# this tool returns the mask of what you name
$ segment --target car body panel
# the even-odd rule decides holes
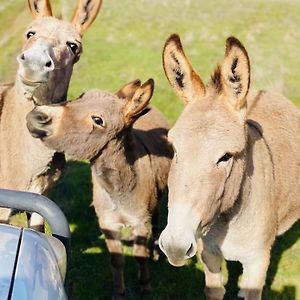
[[[39,299],[47,300],[65,300],[67,297],[64,289],[64,285],[57,262],[55,253],[52,248],[45,235],[42,234],[30,229],[24,229],[21,240],[18,259],[16,266],[15,276],[11,300],[41,300]]]
[[[0,228],[0,300],[4,300],[8,299],[10,287],[14,272],[15,261],[17,256],[18,246],[22,230],[18,228],[6,225],[1,225]]]

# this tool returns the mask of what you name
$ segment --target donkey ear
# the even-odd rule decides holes
[[[150,100],[153,94],[154,86],[154,79],[150,79],[147,81],[137,89],[131,99],[127,101],[127,102],[124,109],[124,117],[125,125],[128,126],[130,125],[143,114],[144,110],[149,103]]]
[[[124,85],[116,94],[117,97],[118,95],[118,98],[123,98],[128,99],[128,100],[132,98],[137,89],[141,86],[141,81],[138,79],[137,79],[133,81]]]
[[[76,9],[75,10],[72,20],[73,25],[75,26],[81,35],[88,29],[96,17],[100,9],[102,2],[102,0],[78,0]]]
[[[229,37],[226,42],[225,58],[223,64],[221,68],[222,82],[222,92],[227,96],[229,100],[236,110],[240,110],[246,106],[246,97],[249,89],[250,83],[250,63],[248,55],[246,50],[239,40],[234,37]]]
[[[163,54],[163,65],[166,76],[170,84],[174,89],[179,96],[187,103],[205,95],[205,86],[199,76],[194,70],[186,57],[181,44],[180,37],[176,34],[172,34],[168,39],[164,47]]]
[[[35,18],[39,18],[43,17],[52,16],[52,11],[51,6],[49,0],[28,0],[28,3],[30,11],[34,19]]]

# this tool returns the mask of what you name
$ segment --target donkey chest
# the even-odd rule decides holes
[[[242,262],[253,256],[253,254],[255,251],[255,246],[253,250],[253,245],[249,244],[249,239],[244,241],[243,236],[230,234],[225,236],[220,237],[212,237],[209,233],[203,240],[206,248],[212,253],[218,256],[221,256],[227,260],[238,261]]]
[[[220,223],[213,227],[211,229],[207,235],[203,240],[207,247],[214,253],[219,255],[221,254],[226,260],[230,260],[244,262],[253,258],[262,249],[271,245],[273,240],[272,237],[275,234],[269,230],[263,230],[268,228],[261,223],[261,226],[257,226],[248,222],[237,222],[232,224],[228,224]]]
[[[114,222],[122,224],[124,226],[134,226],[138,224],[148,218],[149,214],[148,209],[149,205],[137,197],[135,193],[131,193],[124,195],[118,193],[114,195],[109,193],[103,188],[94,196],[94,204],[98,217],[104,219],[109,219]]]
[[[33,192],[42,194],[52,187],[55,182],[60,178],[61,172],[65,164],[65,159],[63,154],[59,153],[54,153],[53,157],[46,163],[46,161],[38,168],[32,172],[31,177],[28,181],[26,190]]]

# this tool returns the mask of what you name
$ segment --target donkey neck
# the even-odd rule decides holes
[[[276,228],[275,221],[277,212],[277,207],[273,195],[273,169],[271,153],[258,127],[254,124],[248,124],[247,127],[248,134],[247,135],[248,139],[245,151],[245,168],[239,188],[239,192],[232,207],[220,215],[211,227],[206,236],[202,238],[206,246],[218,254],[221,248],[222,255],[227,259],[232,260],[241,260],[241,254],[236,250],[246,243],[249,237],[261,233],[262,228],[266,229]],[[250,221],[255,219],[260,221],[254,222]]]
[[[137,145],[132,134],[131,130],[126,130],[122,135],[110,140],[106,146],[101,152],[100,156],[92,163],[92,170],[96,179],[100,184],[111,196],[120,197],[132,191],[136,185],[137,179],[136,174],[137,154],[136,156],[137,149]]]
[[[229,222],[235,222],[240,218],[249,217],[253,214],[254,215],[257,208],[263,206],[262,202],[268,202],[272,201],[270,195],[274,193],[271,182],[274,181],[274,170],[272,160],[272,154],[263,136],[261,129],[257,123],[251,120],[247,120],[247,143],[245,157],[245,167],[240,185],[239,193],[235,200],[234,204],[228,211],[224,213],[224,218]],[[276,203],[271,203],[274,208]]]
[[[21,79],[17,76],[14,87],[17,94],[21,97],[25,99],[29,102],[36,103],[39,105],[45,105],[62,102],[66,100],[69,81],[67,83],[65,78],[63,80],[57,80],[57,82],[53,81],[49,81],[49,83],[42,84],[38,87],[32,86],[25,86],[21,83]],[[65,74],[65,77],[69,76],[69,74]],[[70,71],[72,74],[72,69]]]
[[[34,105],[33,101],[27,100],[15,85],[5,94],[0,123],[0,139],[6,143],[0,143],[0,187],[22,190],[28,190],[41,193],[45,190],[46,182],[42,186],[35,181],[37,177],[40,182],[40,176],[49,170],[55,151],[51,150],[44,146],[40,140],[34,138],[30,135],[26,125],[26,115],[33,109]]]
[[[10,99],[10,104],[11,105],[7,106],[9,111],[16,111],[18,116],[24,116],[24,120],[26,119],[26,115],[34,108],[35,104],[32,97],[22,88],[18,81],[16,81],[14,86],[11,92]]]

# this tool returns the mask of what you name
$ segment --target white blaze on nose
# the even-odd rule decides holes
[[[197,226],[196,219],[196,215],[191,208],[184,204],[177,204],[169,208],[168,220],[168,224],[164,230],[161,234],[159,241],[160,248],[165,254],[167,256],[170,263],[175,266],[179,266],[183,265],[185,260],[195,255],[197,250],[196,241],[196,232]]]
[[[31,47],[18,56],[17,59],[19,63],[19,68],[18,73],[23,80],[35,83],[36,82],[43,82],[48,81],[49,73],[55,69],[54,63],[51,57],[52,48],[49,44],[39,40]]]

